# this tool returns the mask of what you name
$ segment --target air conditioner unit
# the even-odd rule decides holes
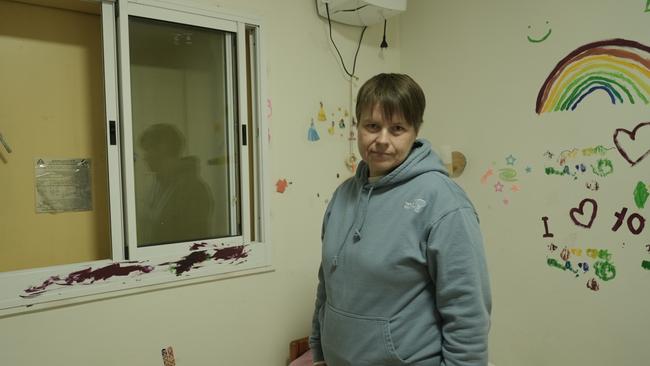
[[[357,26],[367,26],[382,22],[390,17],[400,14],[406,10],[406,0],[316,0],[318,14],[327,19],[327,5],[329,8],[329,17],[331,21]]]

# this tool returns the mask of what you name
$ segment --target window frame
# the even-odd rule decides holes
[[[152,286],[163,287],[179,285],[181,281],[190,282],[227,278],[233,276],[272,271],[270,237],[269,180],[267,122],[260,112],[265,108],[266,70],[262,38],[264,29],[261,19],[215,7],[164,0],[124,0],[117,3],[112,0],[94,0],[101,2],[102,11],[101,15],[104,70],[105,117],[107,132],[113,120],[117,135],[117,144],[111,146],[109,132],[106,137],[107,148],[111,246],[111,259],[5,272],[0,273],[0,316],[69,303],[83,301],[89,297],[104,297],[147,290]],[[138,248],[134,226],[135,200],[130,197],[134,191],[133,160],[133,139],[130,122],[131,117],[128,20],[131,15],[209,28],[232,31],[236,34],[236,64],[233,68],[237,102],[236,119],[240,176],[239,180],[241,228],[241,236],[209,241],[207,245],[244,246],[247,255],[244,261],[208,261],[201,266],[180,275],[163,266],[192,254],[193,242]],[[35,297],[28,296],[27,288],[44,284],[49,279],[89,268],[96,269],[118,263],[124,265],[137,263],[154,267],[151,273],[115,277],[106,280],[55,287]],[[254,31],[255,42],[247,49],[247,29]],[[250,131],[253,138],[244,146],[242,129]],[[248,115],[248,93],[252,93],[252,116]],[[248,65],[246,59],[247,52],[254,52],[253,61]],[[252,227],[255,231],[255,237],[250,236]],[[248,66],[252,80],[248,80]],[[249,171],[254,180],[249,181]],[[249,81],[253,90],[248,90]],[[251,212],[251,199],[254,207]]]
[[[248,172],[247,153],[240,134],[232,130],[245,121],[247,104],[246,98],[236,85],[241,85],[241,76],[237,72],[242,68],[241,51],[236,56],[236,66],[232,61],[232,47],[236,41],[236,50],[240,49],[239,41],[240,37],[238,22],[192,14],[182,13],[172,10],[134,3],[128,4],[128,15],[120,18],[120,53],[122,120],[124,135],[122,142],[124,147],[123,162],[125,177],[125,197],[127,218],[126,223],[126,243],[130,259],[138,259],[183,254],[193,245],[194,241],[181,242],[152,246],[138,247],[137,234],[134,164],[133,157],[135,151],[132,132],[133,124],[131,101],[131,76],[130,67],[129,20],[131,16],[199,27],[227,32],[226,43],[227,105],[229,109],[227,114],[229,144],[238,149],[240,186],[236,188],[234,174],[229,174],[230,188],[240,192],[241,203],[231,202],[238,194],[230,196],[231,209],[248,201],[248,191],[240,188],[247,186],[247,175],[242,172]],[[202,240],[209,245],[225,244],[227,246],[243,245],[246,239],[245,223],[246,217],[242,214],[242,235]],[[230,167],[234,166],[234,156],[230,155]],[[231,229],[236,226],[231,216]],[[121,15],[127,11],[120,10]]]

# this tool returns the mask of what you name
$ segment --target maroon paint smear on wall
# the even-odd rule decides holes
[[[40,286],[31,286],[25,290],[26,295],[20,295],[25,298],[37,296],[47,291],[49,287],[53,285],[70,286],[76,284],[91,284],[99,280],[106,280],[114,276],[127,276],[134,272],[147,273],[153,271],[154,267],[146,265],[132,264],[134,262],[125,262],[130,264],[128,265],[122,266],[123,263],[116,262],[96,269],[89,268],[70,273],[67,277],[63,278],[59,276],[52,276],[44,281]]]

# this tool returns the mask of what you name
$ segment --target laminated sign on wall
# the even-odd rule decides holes
[[[88,211],[92,210],[91,180],[90,172],[91,168],[91,163],[90,159],[53,159],[35,158],[36,213],[50,213],[76,211]]]

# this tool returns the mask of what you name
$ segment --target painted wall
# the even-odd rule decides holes
[[[632,132],[640,123],[648,121],[647,89],[649,67],[613,53],[620,51],[630,52],[648,61],[648,51],[633,47],[607,46],[597,61],[568,63],[575,71],[562,80],[581,82],[592,76],[603,78],[574,94],[575,110],[536,113],[536,102],[540,89],[557,64],[579,46],[617,37],[650,45],[647,27],[650,16],[645,1],[551,1],[510,0],[490,1],[410,0],[408,12],[400,18],[401,68],[421,82],[429,100],[422,133],[438,145],[449,145],[468,156],[467,168],[458,181],[472,197],[480,216],[486,244],[494,301],[490,349],[492,362],[498,366],[593,365],[646,365],[650,356],[646,336],[650,323],[647,311],[650,289],[650,272],[647,265],[650,254],[650,212],[636,188],[650,184],[650,158],[633,165],[624,158],[624,152],[634,161],[650,149],[650,127],[645,125]],[[554,85],[560,91],[569,90],[571,83]],[[630,91],[628,96],[614,81]],[[611,90],[619,90],[620,100]],[[614,106],[608,92],[614,95]]]
[[[0,0],[0,48],[3,54],[0,61],[0,130],[13,151],[10,155],[2,148],[0,155],[0,188],[0,271],[8,271],[110,258],[108,214],[108,197],[103,98],[103,84],[101,64],[101,25],[99,16],[75,11],[67,11]],[[34,157],[49,159],[91,159],[92,210],[73,212],[62,214],[36,213],[35,170]],[[52,195],[45,192],[41,196],[49,199]]]
[[[307,335],[309,331],[320,251],[320,231],[322,214],[331,191],[349,174],[344,163],[350,145],[339,129],[331,136],[324,124],[316,125],[322,137],[318,142],[308,142],[307,137],[310,120],[318,117],[319,101],[323,103],[329,119],[336,117],[349,105],[349,87],[337,62],[336,52],[329,45],[326,23],[316,15],[315,2],[300,0],[227,0],[200,3],[216,5],[260,15],[266,22],[265,45],[267,52],[269,109],[264,112],[269,115],[271,134],[270,155],[272,180],[287,179],[288,185],[284,193],[274,193],[271,198],[272,234],[275,272],[119,297],[8,317],[0,319],[0,362],[4,365],[162,365],[161,348],[172,345],[178,365],[285,365],[290,340]],[[362,81],[377,72],[399,70],[398,21],[389,26],[388,41],[391,47],[380,54],[378,46],[381,41],[382,25],[367,29],[358,59],[357,73]],[[346,62],[350,68],[360,29],[335,24],[334,36]]]

